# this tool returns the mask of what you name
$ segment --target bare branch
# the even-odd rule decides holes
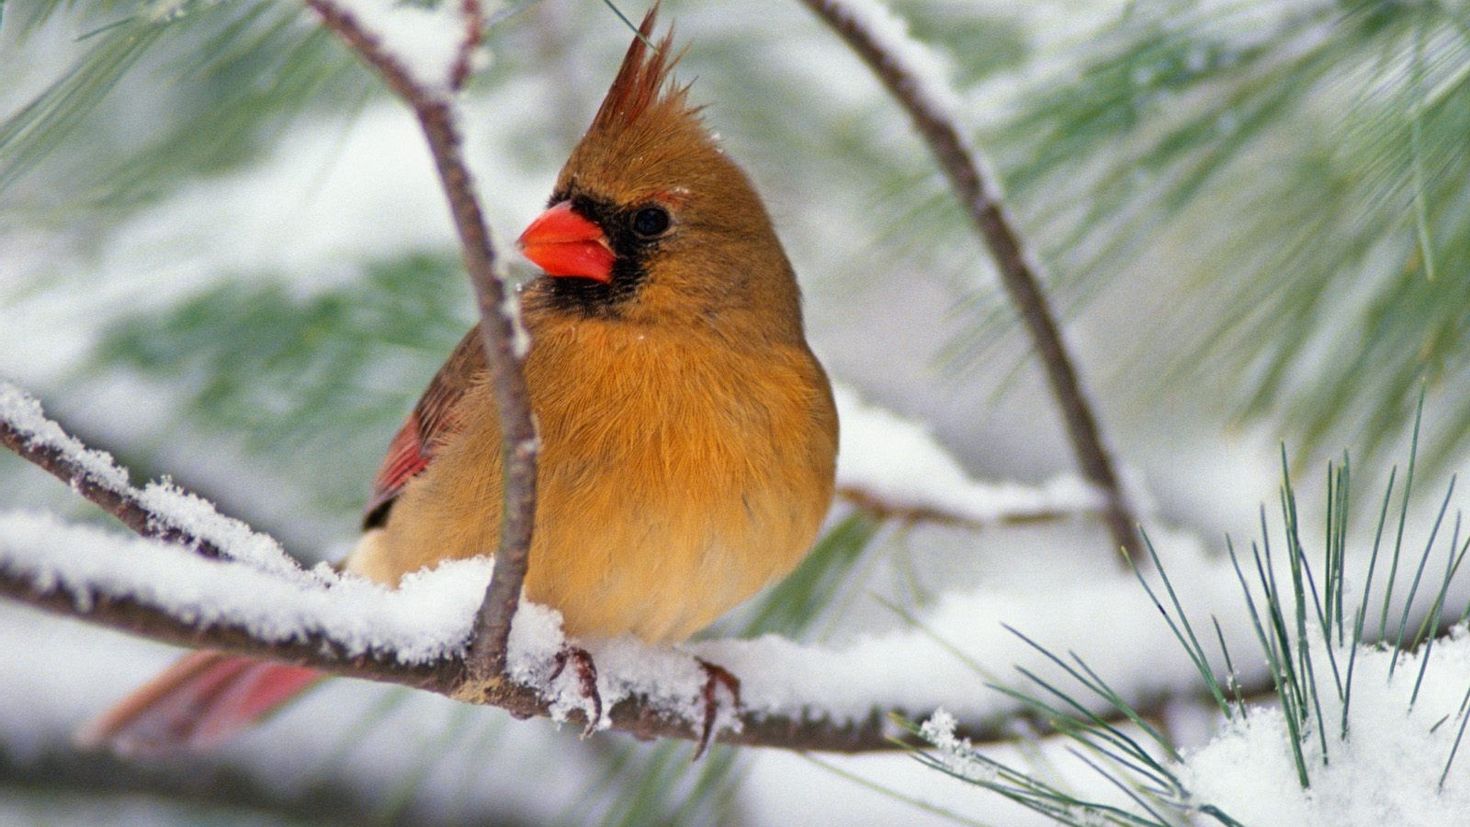
[[[348,12],[328,0],[304,0],[326,24],[383,77],[388,86],[414,110],[430,149],[459,235],[464,262],[475,291],[481,319],[480,327],[501,427],[504,474],[504,506],[500,540],[495,555],[494,574],[477,617],[469,662],[474,675],[485,681],[505,671],[507,643],[527,566],[535,514],[536,462],[539,446],[522,366],[524,352],[516,343],[526,335],[519,328],[514,294],[497,274],[495,254],[469,171],[461,155],[453,101],[415,79],[411,72]],[[466,32],[446,82],[451,91],[459,89],[472,71],[472,55],[479,42],[484,17],[478,0],[461,0]]]
[[[1136,560],[1139,556],[1138,521],[1120,483],[1093,412],[1067,350],[1043,289],[1040,265],[1030,257],[1005,208],[982,172],[978,154],[968,146],[948,112],[929,94],[920,79],[899,55],[888,49],[859,16],[841,0],[801,0],[848,43],[910,115],[994,259],[1011,302],[1025,324],[1042,361],[1054,397],[1062,413],[1077,460],[1085,477],[1102,491],[1106,499],[1105,519],[1115,546],[1126,549]]]

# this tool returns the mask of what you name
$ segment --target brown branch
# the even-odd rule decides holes
[[[864,488],[853,486],[837,488],[836,496],[867,513],[884,520],[892,520],[906,525],[931,524],[978,530],[999,526],[1013,526],[1055,522],[1096,514],[1093,508],[1073,509],[1051,508],[1002,512],[988,519],[981,519],[968,515],[932,506],[895,504]]]
[[[259,640],[243,627],[226,622],[203,628],[136,600],[61,581],[39,590],[29,579],[0,565],[0,595],[47,611],[164,642],[211,649],[308,666],[340,676],[397,684],[441,694],[459,701],[503,708],[516,718],[549,717],[549,705],[534,688],[507,680],[479,681],[471,677],[464,659],[452,657],[417,665],[400,664],[392,652],[350,653],[346,644],[321,631],[309,632],[289,642]],[[735,745],[852,753],[893,750],[905,743],[894,739],[901,733],[876,709],[861,721],[839,723],[820,717],[739,713],[741,731],[721,730],[714,740]],[[642,739],[669,738],[699,741],[701,727],[663,713],[644,696],[622,699],[608,714],[612,728]],[[996,743],[1056,732],[1053,722],[1024,708],[961,724],[957,733],[977,744]],[[1183,699],[1213,704],[1201,686],[1193,693],[1160,691],[1129,699],[1132,710],[1145,718],[1157,719]],[[1243,697],[1269,699],[1273,689],[1268,672],[1263,670],[1239,687]],[[916,721],[928,717],[933,709],[890,709],[891,713]],[[1104,721],[1124,720],[1124,713],[1109,706],[1096,713]],[[587,719],[580,709],[569,713],[570,723],[581,728]],[[1438,633],[1447,635],[1458,618],[1446,618]]]
[[[550,716],[550,707],[535,688],[507,680],[479,681],[471,676],[465,660],[457,656],[415,666],[399,663],[392,652],[353,653],[345,643],[321,631],[309,631],[290,641],[262,641],[241,625],[223,622],[204,628],[131,597],[108,594],[94,587],[59,582],[42,591],[25,576],[0,566],[0,595],[41,609],[161,641],[190,647],[211,649],[308,666],[337,675],[403,685],[444,695],[465,702],[502,708],[519,718]],[[877,712],[858,723],[837,723],[821,718],[758,715],[741,711],[741,732],[720,731],[715,740],[734,744],[843,752],[873,751],[892,748],[888,730]],[[702,727],[663,713],[642,696],[623,700],[610,710],[611,729],[627,732],[641,739],[672,738],[699,741]],[[575,724],[585,725],[585,716],[579,709],[569,716]]]
[[[535,511],[537,436],[516,338],[525,336],[514,317],[514,297],[496,273],[495,254],[468,168],[463,161],[453,105],[447,97],[423,85],[381,43],[350,14],[328,0],[304,0],[360,57],[378,71],[391,90],[414,110],[431,152],[449,204],[480,313],[480,327],[501,427],[505,493],[500,541],[495,554],[494,573],[476,619],[468,663],[475,676],[484,681],[504,674],[508,638],[521,593],[530,550]],[[450,89],[458,90],[469,76],[474,49],[478,46],[483,18],[478,0],[462,0],[461,8],[465,21],[465,36],[446,82]]]
[[[182,619],[135,597],[108,593],[93,585],[49,577],[41,587],[28,575],[8,568],[0,556],[0,595],[38,608],[153,639],[195,648],[206,648],[309,666],[337,675],[398,684],[441,694],[464,702],[501,707],[517,717],[550,716],[550,709],[537,687],[517,683],[498,674],[486,678],[473,672],[467,658],[451,657],[416,665],[401,664],[393,651],[360,652],[324,631],[308,631],[288,641],[264,640],[237,623],[221,622],[202,627],[197,619]],[[715,740],[742,745],[845,752],[873,751],[894,748],[893,731],[876,707],[864,720],[839,722],[811,715],[760,715],[739,709],[740,731],[721,730]],[[632,697],[619,702],[608,713],[612,729],[628,732],[642,739],[663,738],[702,739],[702,727],[662,712],[647,697]],[[38,450],[35,439],[7,440],[24,458],[48,468],[80,491],[90,475],[79,462],[57,455],[62,449]],[[964,733],[978,742],[1014,737],[1013,723],[1005,716],[991,720],[970,722]],[[139,516],[127,523],[136,530],[168,522],[167,515],[155,512],[134,499],[131,506]],[[887,710],[918,718],[932,713],[929,709]],[[0,433],[29,433],[0,418]],[[586,717],[579,709],[569,715],[575,724],[586,724]],[[87,449],[78,442],[72,449]]]
[[[889,51],[842,0],[801,0],[852,47],[909,114],[994,259],[1011,302],[1025,324],[1042,361],[1053,396],[1061,410],[1076,457],[1085,477],[1102,491],[1106,500],[1104,516],[1115,546],[1126,549],[1134,559],[1139,559],[1138,521],[1121,486],[1095,417],[1063,340],[1041,283],[1040,266],[1031,261],[1010,217],[982,173],[981,165],[942,106],[928,96],[920,80],[899,56]]]
[[[142,502],[141,492],[129,485],[114,485],[92,473],[64,448],[24,430],[8,420],[0,419],[0,443],[69,485],[79,495],[97,505],[140,535],[187,547],[212,560],[229,558],[217,545],[181,527],[167,517],[152,510]]]
[[[102,752],[80,752],[62,747],[10,749],[0,743],[0,791],[19,791],[70,800],[144,796],[226,811],[243,811],[268,818],[269,823],[296,823],[318,825],[357,825],[383,823],[387,800],[346,775],[289,785],[272,783],[266,774],[241,761],[201,759],[197,754],[177,761],[133,761]],[[393,823],[448,827],[472,824],[523,825],[502,808],[450,815],[432,804],[410,806]]]

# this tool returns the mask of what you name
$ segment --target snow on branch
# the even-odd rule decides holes
[[[494,572],[477,615],[468,663],[481,681],[497,680],[506,672],[508,640],[527,568],[535,510],[537,457],[539,446],[522,364],[530,343],[520,322],[518,299],[501,272],[469,169],[462,159],[457,109],[450,93],[459,91],[468,78],[481,40],[484,18],[479,0],[459,0],[457,26],[442,23],[443,12],[388,4],[388,0],[304,0],[328,26],[381,75],[391,90],[413,109],[431,151],[449,205],[480,313],[480,327],[503,438],[502,457],[506,467],[503,518]],[[403,19],[423,15],[423,23],[404,26]],[[403,37],[404,30],[429,36]]]
[[[97,505],[142,536],[182,545],[205,557],[215,559],[227,558],[246,562],[265,571],[288,573],[301,568],[272,538],[256,532],[241,521],[218,514],[213,505],[169,483],[151,483],[141,490],[131,485],[128,473],[106,452],[90,449],[45,415],[39,402],[9,382],[0,381],[0,443],[70,485],[75,492]]]
[[[546,716],[580,723],[585,720],[581,695],[570,674],[554,685],[547,683],[563,641],[557,612],[530,604],[522,606],[509,644],[508,679],[488,684],[471,678],[465,659],[474,617],[491,570],[488,559],[450,563],[409,579],[395,591],[321,567],[289,579],[228,560],[210,560],[156,540],[116,535],[93,527],[68,524],[48,515],[0,512],[0,594],[30,605],[162,641],[296,663],[345,676],[408,685],[468,702],[498,706],[519,717]],[[620,639],[597,649],[600,693],[609,708],[603,725],[645,738],[672,737],[696,740],[701,736],[703,676],[693,656]],[[885,749],[889,733],[876,714],[841,723],[811,717],[744,712],[741,719],[725,721],[719,741],[836,751]]]
[[[942,65],[925,46],[909,36],[904,22],[876,0],[802,0],[807,6],[835,31],[871,69],[911,117],[993,257],[1008,295],[1029,331],[1065,423],[1082,473],[1105,497],[1104,515],[1115,546],[1126,549],[1134,559],[1140,559],[1138,520],[1126,496],[1101,435],[1099,424],[1082,386],[1042,286],[1042,268],[1023,243],[980,158],[961,135],[955,119],[957,97],[945,79]]]
[[[531,604],[520,605],[508,643],[506,679],[485,682],[472,675],[466,659],[491,566],[485,559],[451,562],[408,579],[395,591],[329,569],[262,563],[261,547],[287,562],[289,558],[265,537],[232,520],[233,533],[211,527],[220,518],[206,502],[174,489],[168,497],[134,498],[142,515],[129,526],[190,525],[216,545],[212,558],[154,536],[134,537],[67,523],[48,515],[0,512],[0,594],[43,609],[168,642],[292,662],[340,675],[413,686],[467,702],[503,707],[516,716],[545,716],[584,724],[583,696],[570,673],[553,682],[554,661],[564,644],[557,612]],[[1107,625],[1085,613],[1136,597],[1134,582],[1120,575],[1106,582],[1080,582],[1077,595],[1060,594],[1055,586],[1027,597],[992,591],[948,598],[924,618],[925,627],[859,639],[838,650],[803,646],[775,636],[752,640],[712,640],[673,649],[651,647],[628,638],[592,644],[606,715],[599,725],[645,737],[700,738],[704,676],[695,657],[716,660],[741,674],[743,703],[738,718],[723,720],[715,738],[730,743],[808,750],[865,751],[893,748],[887,711],[919,718],[942,706],[962,716],[964,733],[978,741],[1010,737],[1021,708],[1003,696],[981,691],[981,680],[952,648],[957,645],[990,664],[1012,664],[1025,655],[999,626],[1005,616],[1048,617],[1054,637],[1107,627],[1143,651],[1168,651],[1166,633],[1146,609],[1125,625],[1110,608]],[[126,493],[127,471],[63,432],[32,399],[9,385],[0,387],[0,431],[23,435],[14,441],[22,457],[70,471],[62,477],[81,491],[86,480],[101,480]],[[1187,668],[1146,670],[1129,696],[1147,699],[1193,692]]]
[[[1061,476],[1040,487],[1008,483],[994,483],[973,479],[924,426],[862,401],[853,389],[840,384],[833,386],[841,427],[837,474],[838,493],[843,499],[877,516],[909,523],[922,522],[978,528],[1000,524],[1026,523],[1079,516],[1100,511],[1106,503],[1094,487],[1071,475]]]
[[[506,680],[486,681],[476,677],[467,660],[493,564],[487,559],[453,562],[409,578],[395,591],[321,566],[306,571],[291,561],[274,541],[216,513],[207,502],[171,487],[137,491],[128,484],[128,473],[104,453],[89,448],[45,416],[39,403],[12,385],[0,383],[0,435],[23,457],[55,473],[80,492],[107,491],[101,504],[126,503],[120,517],[142,537],[123,536],[37,514],[0,512],[0,594],[30,605],[167,642],[293,662],[336,674],[414,686],[468,702],[500,706],[521,717],[537,715],[585,722],[582,693],[569,673],[550,686],[555,659],[565,643],[556,611],[529,604],[520,606],[507,645]],[[598,649],[599,690],[607,711],[600,724],[646,737],[701,738],[703,673],[693,655],[621,639]],[[889,734],[875,711],[838,722],[797,705],[797,714],[744,713],[741,719],[725,721],[717,737],[727,742],[844,751],[887,749]],[[167,534],[157,526],[182,526],[183,533]],[[206,537],[211,554],[195,552]]]

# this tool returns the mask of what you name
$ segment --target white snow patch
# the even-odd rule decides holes
[[[838,488],[857,490],[895,508],[931,510],[984,524],[1001,519],[1063,513],[1079,514],[1102,508],[1103,498],[1094,488],[1073,474],[1064,474],[1038,488],[1012,483],[991,483],[975,480],[938,442],[926,426],[863,402],[854,391],[840,384],[833,387],[841,424],[837,474]]]
[[[1402,655],[1391,679],[1388,675],[1393,651],[1359,648],[1353,675],[1348,738],[1340,738],[1341,707],[1320,641],[1313,652],[1323,716],[1328,721],[1326,762],[1317,732],[1307,732],[1302,744],[1311,789],[1300,787],[1285,720],[1279,708],[1253,707],[1247,718],[1226,723],[1210,744],[1186,756],[1180,777],[1199,803],[1211,803],[1244,824],[1291,824],[1306,827],[1373,827],[1390,824],[1424,827],[1463,825],[1470,810],[1470,744],[1463,743],[1441,791],[1439,784],[1467,711],[1460,707],[1470,686],[1470,638],[1461,626],[1447,639],[1438,640],[1427,654],[1429,664],[1416,702],[1409,706],[1426,652]],[[1350,648],[1336,650],[1338,666],[1345,668]]]
[[[977,759],[974,746],[968,738],[961,738],[956,735],[957,718],[942,708],[935,711],[920,727],[920,735],[938,750],[936,756],[948,770],[963,778],[974,781],[990,781],[996,778],[996,770]]]
[[[178,546],[68,523],[46,514],[4,512],[0,514],[0,569],[27,579],[41,592],[63,591],[84,607],[97,595],[128,598],[200,627],[235,625],[266,642],[300,641],[313,634],[327,635],[352,655],[391,651],[402,664],[430,662],[462,651],[491,570],[486,560],[456,561],[406,578],[399,590],[389,590],[356,577],[340,576],[325,566],[293,573],[264,572],[249,564],[206,559]]]
[[[113,491],[126,491],[131,485],[126,471],[117,465],[110,454],[87,447],[77,439],[69,435],[56,423],[46,418],[39,402],[11,383],[0,380],[0,420],[9,424],[27,438],[28,445],[54,448],[85,470],[88,480]]]

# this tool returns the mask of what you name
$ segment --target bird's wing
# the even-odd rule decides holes
[[[467,333],[434,377],[412,412],[391,442],[386,456],[374,480],[372,495],[365,510],[364,528],[382,526],[394,501],[412,478],[427,468],[441,444],[460,429],[461,421],[457,408],[471,384],[486,371],[486,362],[478,325]]]

